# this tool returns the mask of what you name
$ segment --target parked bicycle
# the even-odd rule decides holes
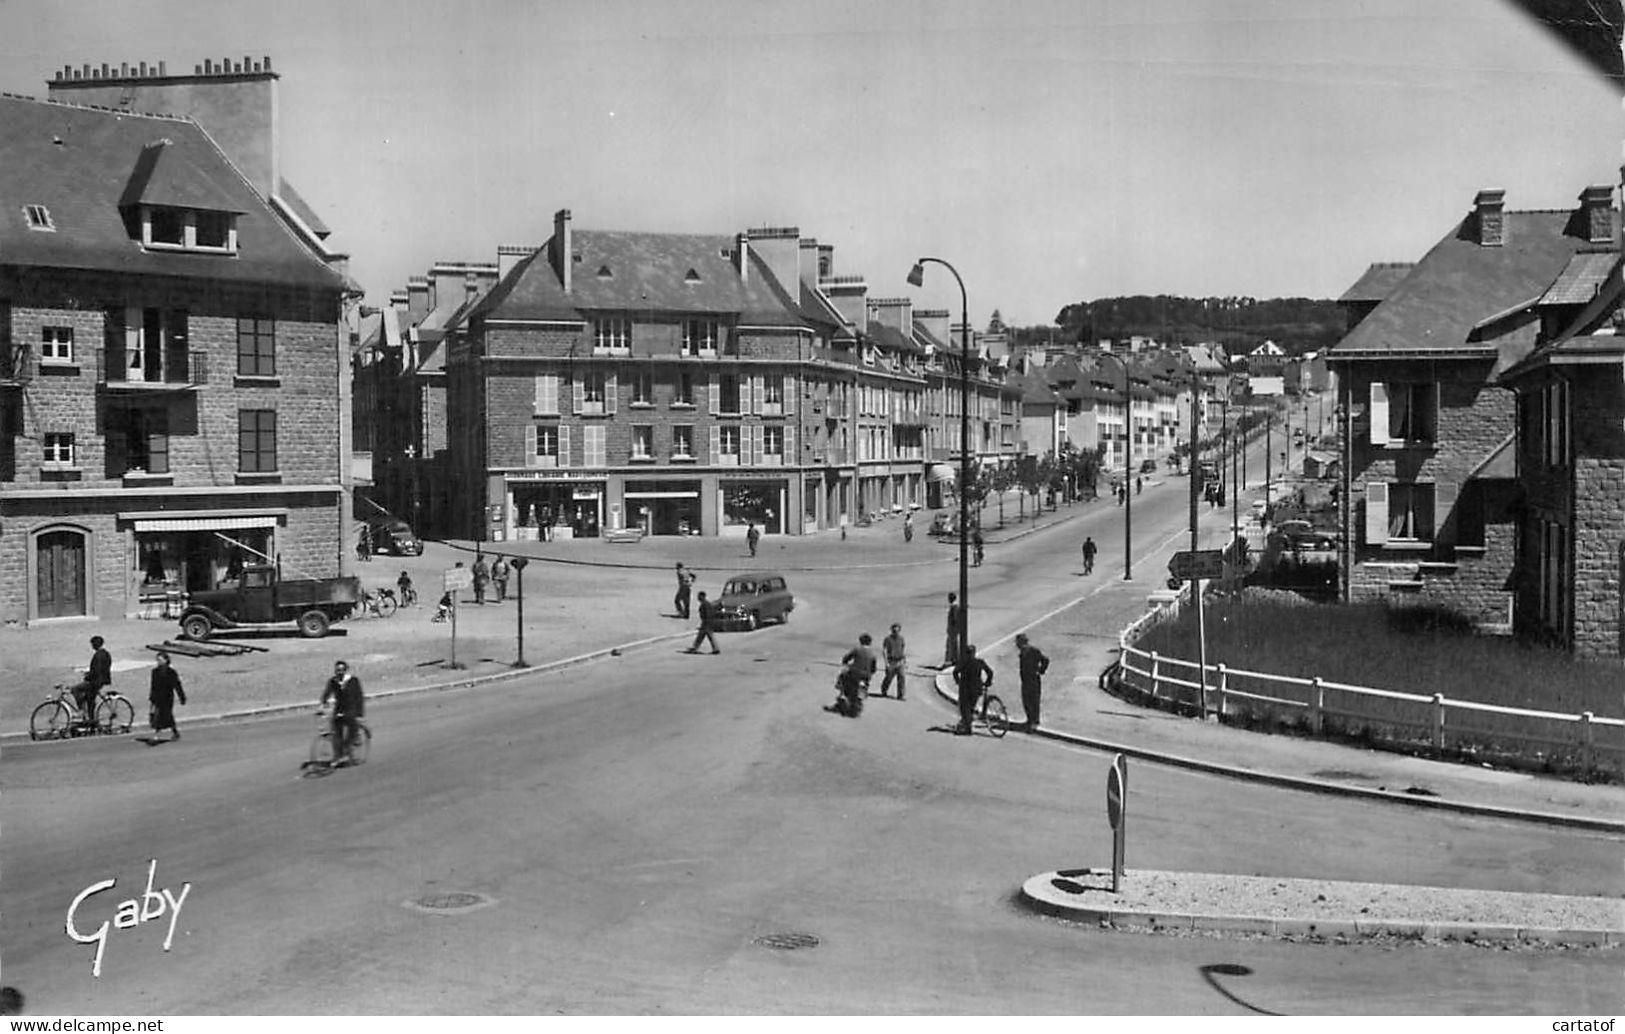
[[[134,709],[132,704],[115,690],[104,686],[99,693],[92,714],[87,716],[79,708],[71,685],[59,684],[54,687],[55,695],[46,699],[35,708],[30,719],[30,737],[35,740],[57,739],[99,734],[114,734],[129,733],[134,721]]]
[[[383,618],[392,617],[396,612],[399,605],[393,589],[384,588],[364,591],[362,599],[355,605],[354,616],[360,618],[369,614]]]
[[[311,744],[309,759],[303,767],[309,770],[327,771],[347,765],[360,765],[366,761],[370,749],[371,733],[369,728],[362,720],[356,719],[356,735],[347,759],[338,757],[335,747],[333,730],[326,710],[317,710],[316,717],[320,731]]]

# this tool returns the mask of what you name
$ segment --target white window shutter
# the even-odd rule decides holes
[[[783,427],[783,442],[784,458],[783,462],[787,465],[801,465],[800,455],[796,450],[796,441],[795,426],[787,422]]]
[[[576,377],[573,384],[574,412],[579,413],[583,412],[585,408],[585,381],[583,377]]]
[[[719,411],[718,407],[720,398],[719,379],[717,375],[712,374],[709,379],[709,411],[712,415],[716,415]]]
[[[750,378],[751,386],[751,413],[760,415],[766,390],[762,375],[755,375]]]
[[[721,454],[721,427],[717,424],[712,424],[709,429],[709,449],[706,459],[706,463],[717,464],[720,460]]]
[[[762,461],[762,437],[763,427],[759,424],[748,425],[749,441],[749,457],[747,462],[752,466],[760,466]]]
[[[1374,445],[1386,445],[1389,441],[1389,406],[1387,386],[1384,382],[1374,382],[1370,384],[1369,421],[1369,442]],[[1384,491],[1384,505],[1386,508],[1386,495]]]
[[[1365,517],[1365,542],[1369,545],[1379,545],[1388,542],[1389,504],[1387,482],[1369,482],[1366,486]]]
[[[610,413],[616,412],[617,404],[617,377],[613,372],[606,375],[605,386],[605,412]]]
[[[536,375],[533,379],[533,413],[538,414],[545,412],[543,398],[544,400],[544,375]]]
[[[560,467],[570,466],[570,426],[561,424],[558,428],[558,453],[556,465]]]
[[[525,466],[529,467],[538,466],[537,445],[537,426],[532,423],[525,426]]]

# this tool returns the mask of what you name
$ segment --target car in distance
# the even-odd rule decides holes
[[[794,608],[794,599],[782,575],[770,571],[736,576],[726,582],[717,601],[718,611],[722,628],[752,630],[769,621],[786,622],[790,613]]]
[[[1156,459],[1150,458],[1143,460],[1140,466],[1140,473],[1145,474],[1155,473],[1157,469]]]
[[[369,525],[373,553],[386,553],[397,556],[421,556],[424,550],[424,545],[407,522],[397,519],[380,519]]]

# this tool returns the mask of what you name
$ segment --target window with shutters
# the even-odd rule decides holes
[[[739,465],[741,461],[741,445],[742,441],[741,428],[738,424],[719,427],[719,455],[716,461],[723,465]]]
[[[783,415],[784,411],[785,389],[785,377],[780,374],[768,374],[761,377],[762,393],[761,413],[765,415]]]
[[[1370,441],[1374,444],[1432,443],[1437,437],[1438,384],[1432,382],[1396,382],[1373,382],[1370,388]]]
[[[560,465],[560,438],[558,426],[549,424],[537,424],[532,429],[533,443],[530,466],[553,467]]]
[[[603,415],[606,411],[607,385],[607,375],[600,371],[593,371],[583,374],[578,385],[580,402],[579,413]]]
[[[1426,542],[1434,538],[1434,484],[1407,482],[1395,482],[1388,485],[1388,540]]]
[[[741,402],[740,379],[736,374],[721,374],[717,380],[719,395],[716,407],[717,412],[727,414],[737,414],[741,412]]]
[[[785,435],[783,426],[765,425],[761,428],[762,438],[762,464],[774,466],[783,465],[785,449]]]
[[[602,425],[588,425],[581,428],[583,457],[583,466],[600,467],[606,465],[606,428]]]

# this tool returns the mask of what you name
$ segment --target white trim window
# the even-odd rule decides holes
[[[69,326],[41,326],[41,342],[40,363],[45,364],[71,365],[74,361],[73,338],[73,328]]]
[[[631,425],[631,460],[649,461],[654,459],[653,444],[653,425]]]
[[[580,392],[578,412],[582,414],[595,414],[600,415],[606,412],[607,385],[608,379],[606,373],[599,371],[590,371],[581,375],[578,385]]]
[[[36,231],[55,232],[55,227],[48,209],[45,205],[37,204],[26,204],[23,208],[28,228]]]
[[[528,430],[527,467],[556,467],[560,465],[560,427],[552,424],[534,424]]]
[[[594,320],[594,354],[629,355],[632,333],[632,324],[630,319],[623,317],[607,317]]]
[[[237,217],[235,213],[143,204],[140,209],[141,228],[141,242],[144,247],[157,250],[181,250],[231,254],[237,251]]]
[[[46,432],[42,437],[42,465],[51,468],[70,468],[75,466],[76,452],[75,434],[71,432]]]
[[[1388,543],[1423,543],[1432,541],[1435,533],[1435,485],[1427,482],[1370,482],[1366,489],[1366,541],[1370,546]]]
[[[769,466],[779,466],[784,464],[785,444],[785,431],[782,426],[769,424],[761,427],[762,442],[761,455],[761,464]]]
[[[717,353],[717,344],[721,334],[721,327],[717,321],[704,319],[689,319],[684,321],[682,349],[684,355],[695,357],[715,357]]]
[[[671,459],[690,461],[694,460],[693,441],[694,425],[681,424],[672,426]]]
[[[783,415],[785,411],[785,377],[781,374],[766,374],[761,378],[762,392],[762,399],[760,412],[765,415]]]
[[[631,392],[630,403],[631,407],[650,407],[654,406],[653,377],[652,371],[646,368],[634,369],[629,375]]]
[[[1401,445],[1407,443],[1430,443],[1436,440],[1438,409],[1438,384],[1433,382],[1373,382],[1370,386],[1369,441],[1375,445]]]
[[[606,427],[601,424],[592,424],[582,427],[583,465],[589,467],[601,467],[606,465]]]
[[[719,426],[719,454],[716,461],[721,465],[739,466],[741,462],[742,440],[741,427],[736,424]]]
[[[694,398],[694,376],[692,372],[687,370],[677,371],[673,389],[673,406],[691,408],[695,405]]]

